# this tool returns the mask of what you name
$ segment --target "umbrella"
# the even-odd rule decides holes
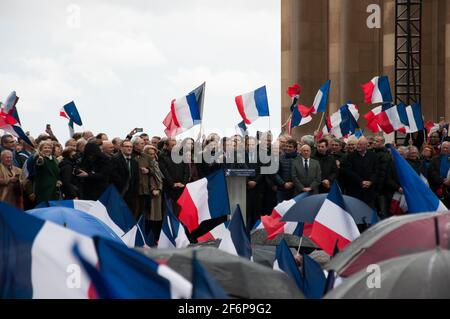
[[[29,210],[26,212],[41,219],[50,221],[70,229],[81,234],[91,237],[98,236],[117,241],[123,244],[123,241],[104,223],[95,217],[82,211],[65,207],[47,207]]]
[[[364,269],[369,265],[381,262],[388,259],[410,254],[426,251],[436,247],[436,236],[435,223],[438,223],[438,232],[437,230],[439,245],[443,248],[448,248],[450,245],[450,213],[422,213],[392,217],[376,224],[361,234],[361,236],[346,246],[344,250],[340,252],[327,264],[326,269],[331,270],[335,270],[341,277],[347,277],[359,271]]]
[[[401,299],[405,298],[410,299],[421,299],[428,298],[432,299],[445,298],[450,298],[450,251],[444,249],[438,248],[429,251],[408,255],[387,260],[378,264],[379,268],[379,273],[375,270],[368,270],[364,269],[348,278],[344,279],[342,283],[327,294],[324,298],[333,299],[349,298],[376,299]]]
[[[313,222],[328,194],[319,194],[317,195],[312,195],[302,199],[297,202],[287,211],[281,221],[287,221],[311,223]],[[343,195],[345,207],[346,211],[351,214],[357,224],[371,224],[374,212],[374,210],[362,201],[356,198],[345,195]]]
[[[270,240],[267,239],[267,232],[263,229],[259,229],[251,234],[251,239],[252,245],[254,244],[261,245],[278,246],[280,242],[284,239],[289,247],[293,247],[297,248],[300,241],[300,237],[290,234],[278,234],[274,239]],[[301,246],[303,252],[304,249],[309,250],[318,249],[319,247],[312,242],[307,236],[303,236]]]
[[[167,265],[189,280],[192,280],[192,261],[193,251],[196,250],[196,258],[208,272],[221,286],[231,297],[239,298],[264,299],[300,299],[304,298],[303,294],[299,291],[293,280],[288,277],[285,273],[268,268],[257,263],[252,262],[244,258],[232,255],[213,247],[194,247],[196,248],[173,249],[158,249],[136,248],[152,259],[165,261]]]

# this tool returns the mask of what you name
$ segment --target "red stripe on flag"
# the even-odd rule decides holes
[[[333,256],[334,248],[337,240],[338,242],[338,247],[340,251],[351,242],[349,240],[337,233],[325,226],[315,221],[312,228],[310,239],[325,251],[328,255]]]
[[[211,241],[215,240],[214,236],[209,232],[197,238],[197,240],[199,243],[208,242],[206,241]]]
[[[283,233],[284,232],[284,228],[285,222],[281,222],[281,215],[275,210],[273,210],[271,215],[267,216],[263,216],[261,217],[261,221],[268,235],[266,238],[270,240],[276,237],[279,233]]]
[[[199,225],[198,220],[198,212],[197,208],[194,203],[189,192],[188,188],[185,188],[182,194],[177,202],[181,209],[180,213],[178,217],[181,222],[187,227],[191,234],[193,230],[197,229]]]
[[[381,112],[381,113],[377,115],[376,120],[383,131],[387,134],[389,134],[395,131],[391,123],[389,118],[386,113],[387,112]]]
[[[375,86],[372,82],[372,81],[369,82],[361,85],[364,95],[364,101],[367,103],[372,103],[372,97]]]
[[[171,106],[172,120],[175,125],[175,126],[180,127],[179,122],[176,115],[175,108],[175,100],[176,102],[175,98],[173,101],[172,99]]]
[[[251,124],[251,121],[247,118],[244,110],[244,106],[242,96],[238,96],[234,98],[239,112],[242,118],[246,124]]]
[[[60,116],[70,120],[70,119],[65,112],[61,111],[60,112]]]

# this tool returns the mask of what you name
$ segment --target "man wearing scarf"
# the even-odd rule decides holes
[[[283,201],[292,199],[294,197],[295,187],[292,178],[292,164],[294,160],[298,157],[297,148],[297,142],[293,139],[289,139],[286,144],[285,148],[285,152],[280,156],[279,161],[279,167],[278,172],[271,177],[273,182],[277,189],[277,202],[279,203]]]

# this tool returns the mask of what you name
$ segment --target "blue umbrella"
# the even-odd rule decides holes
[[[287,211],[281,221],[303,222],[312,223],[328,195],[329,194],[319,194],[317,195],[312,195],[302,199],[297,202]],[[351,214],[357,224],[371,224],[375,213],[374,210],[361,200],[347,195],[343,195],[345,207],[346,211]]]
[[[71,208],[63,207],[46,207],[44,208],[33,209],[26,212],[29,214],[44,220],[50,221],[70,229],[81,234],[91,237],[98,236],[118,242],[123,243],[123,241],[104,223],[102,221],[91,215],[82,211]]]

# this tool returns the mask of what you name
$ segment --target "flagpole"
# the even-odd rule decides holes
[[[299,253],[301,246],[303,238],[303,234],[300,238],[298,247],[297,251],[297,255],[299,255]]]
[[[321,131],[320,130],[325,114],[325,110],[322,114],[322,116],[318,127],[317,131]]]

